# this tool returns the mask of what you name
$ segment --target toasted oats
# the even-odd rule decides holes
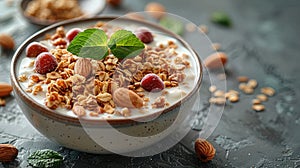
[[[28,78],[25,74],[23,74],[19,76],[18,80],[21,82],[25,82]]]
[[[199,25],[199,29],[202,33],[207,34],[208,32],[208,27],[207,26],[202,24],[203,25]]]
[[[209,87],[209,91],[212,93],[214,93],[217,89],[218,88],[214,85],[212,85]]]
[[[261,101],[258,99],[253,99],[252,102],[253,105],[257,104],[261,104]]]
[[[264,87],[262,88],[261,89],[261,93],[265,94],[266,95],[271,97],[272,96],[275,94],[275,90],[273,88],[269,87]]]
[[[263,94],[260,94],[255,97],[261,101],[267,101],[268,99],[268,97],[267,96]]]
[[[265,110],[265,106],[261,104],[254,104],[253,106],[252,104],[252,109],[258,112],[263,111]]]
[[[254,88],[256,88],[258,84],[256,80],[252,79],[250,79],[247,84],[247,86]]]
[[[224,91],[220,90],[218,90],[214,92],[214,96],[217,97],[224,97],[225,95]]]
[[[189,32],[194,32],[196,30],[196,26],[192,23],[189,23],[185,25],[185,29]]]
[[[250,79],[246,76],[239,76],[238,78],[237,76],[237,81],[241,83],[247,83],[249,80]]]
[[[126,117],[131,116],[131,113],[129,109],[125,107],[126,108],[122,108],[120,112],[121,114],[122,115]]]
[[[236,102],[240,101],[239,100],[239,96],[238,96],[234,94],[232,96],[231,94],[228,98],[229,101],[233,103]]]
[[[220,105],[224,105],[226,102],[226,98],[220,97],[215,97],[217,98],[213,97],[209,99],[209,102],[213,104]]]
[[[243,90],[244,93],[247,94],[253,94],[254,90],[252,87],[250,87],[246,86]]]

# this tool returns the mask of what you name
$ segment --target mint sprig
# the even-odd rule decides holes
[[[31,166],[41,168],[53,168],[58,167],[62,164],[63,160],[63,156],[58,153],[55,151],[48,149],[42,149],[44,150],[39,150],[32,153],[28,158],[28,162]]]
[[[132,57],[138,55],[145,47],[143,43],[131,32],[126,30],[119,30],[114,33],[109,40],[106,34],[103,30],[97,29],[86,29],[86,30],[78,34],[72,41],[68,47],[67,50],[73,54],[82,57],[96,59],[96,60],[105,58],[109,53],[109,48],[113,54],[117,57],[122,59],[128,57]]]

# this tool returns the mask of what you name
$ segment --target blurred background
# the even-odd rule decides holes
[[[250,1],[234,0],[225,0],[221,1],[213,0],[161,0],[157,2],[162,5],[166,12],[178,15],[187,19],[204,30],[212,42],[220,44],[220,51],[227,53],[228,59],[225,69],[227,89],[238,89],[237,77],[242,75],[257,80],[259,86],[270,86],[276,90],[276,95],[264,103],[266,109],[262,112],[256,112],[251,109],[251,101],[254,95],[241,95],[238,103],[229,103],[225,106],[222,118],[213,133],[208,139],[216,149],[216,157],[208,163],[203,163],[198,160],[193,148],[194,134],[185,138],[182,142],[165,152],[154,156],[142,158],[131,158],[114,155],[94,155],[71,150],[60,146],[50,141],[38,133],[26,120],[12,96],[5,98],[6,106],[0,108],[0,143],[12,143],[21,149],[16,162],[0,164],[0,167],[28,167],[26,160],[30,152],[47,147],[57,151],[65,156],[65,161],[63,167],[300,167],[300,112],[297,106],[300,90],[299,91],[300,77],[296,74],[300,71],[299,62],[299,53],[300,43],[298,37],[300,33],[300,1],[294,0],[254,0]],[[10,35],[16,44],[13,48],[5,47],[1,42],[0,69],[0,82],[9,82],[10,63],[14,52],[23,41],[34,33],[43,28],[44,26],[34,24],[24,16],[20,0],[0,0],[0,34],[4,33]],[[87,4],[87,11],[91,11],[92,15],[122,15],[132,12],[139,12],[144,11],[147,5],[154,1],[142,0],[110,0],[107,4],[90,0],[79,0],[80,4]],[[206,71],[201,89],[202,102],[204,105],[200,112],[207,111],[208,100],[210,96],[208,89],[210,85],[210,78],[219,78],[216,73],[209,76]],[[216,13],[221,14],[221,18],[214,19]],[[200,126],[195,125],[195,130],[202,130]],[[94,3],[95,9],[90,7]]]

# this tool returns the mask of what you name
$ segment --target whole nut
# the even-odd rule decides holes
[[[122,0],[106,0],[107,4],[108,4],[115,7],[119,6],[122,2]]]
[[[149,12],[149,16],[150,15],[155,18],[158,19],[162,18],[165,14],[165,10],[166,11],[164,6],[162,4],[155,2],[151,2],[147,4],[145,8],[145,11]]]
[[[140,108],[142,107],[144,103],[143,104],[143,99],[134,92],[128,89],[124,88],[119,88],[115,90],[113,94],[113,100],[117,105],[121,107],[134,108]]]
[[[0,83],[0,97],[4,97],[9,95],[13,89],[11,85],[7,83]]]
[[[87,78],[92,74],[92,65],[89,59],[83,58],[81,58],[77,60],[75,64],[74,69],[75,74],[78,74]]]
[[[217,52],[215,53],[214,53],[207,57],[204,61],[205,66],[210,69],[216,69],[221,68],[226,64],[227,60],[227,55],[225,53],[221,52]]]
[[[10,162],[12,161],[17,157],[18,153],[18,149],[14,146],[10,144],[0,144],[0,162]]]
[[[0,45],[5,49],[13,49],[15,47],[15,43],[14,40],[10,35],[6,34],[0,34]]]
[[[198,138],[195,142],[195,151],[197,155],[200,160],[200,161],[205,162],[207,162],[213,159],[215,155],[216,150],[215,149],[211,143],[204,139],[200,138]]]

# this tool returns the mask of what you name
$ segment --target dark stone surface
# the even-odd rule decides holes
[[[209,163],[202,163],[196,158],[191,145],[194,139],[187,137],[180,143],[169,150],[155,156],[140,158],[132,158],[116,155],[96,155],[78,152],[60,146],[48,140],[34,129],[24,117],[13,96],[5,98],[7,102],[6,107],[0,107],[0,143],[11,143],[18,147],[19,151],[18,157],[15,162],[4,164],[0,163],[0,167],[28,167],[26,159],[31,152],[40,149],[49,148],[57,151],[63,155],[65,159],[63,167],[192,167],[300,167],[300,112],[297,108],[299,101],[300,68],[298,64],[300,43],[298,38],[300,31],[299,17],[300,1],[292,0],[270,0],[266,1],[256,0],[249,1],[233,0],[220,1],[202,0],[197,1],[193,0],[184,1],[180,0],[164,1],[159,1],[165,5],[168,11],[186,18],[197,25],[202,24],[208,25],[209,29],[208,35],[213,42],[218,42],[222,44],[222,49],[229,55],[229,61],[226,68],[227,81],[227,88],[238,90],[238,84],[235,79],[238,75],[245,75],[258,80],[260,88],[264,86],[271,86],[277,90],[276,95],[265,102],[266,110],[258,113],[251,110],[251,100],[255,96],[241,94],[239,103],[226,105],[221,119],[212,135],[207,139],[213,143],[217,151],[215,158]],[[17,18],[0,22],[0,32],[12,32],[18,46],[29,36],[40,28],[26,23]],[[122,14],[132,11],[142,11],[147,0],[126,0],[121,8],[107,7],[103,14]],[[211,23],[209,19],[210,14],[217,10],[226,11],[232,19],[234,24],[232,28],[226,28]],[[10,63],[13,52],[3,51],[0,57],[0,81],[9,82]],[[201,93],[202,104],[207,104],[209,96],[207,89],[210,85],[208,75],[205,73]],[[6,25],[18,25],[18,29],[12,29]],[[1,9],[5,8],[2,1]],[[204,105],[203,112],[207,110]],[[260,92],[257,88],[255,93]]]

